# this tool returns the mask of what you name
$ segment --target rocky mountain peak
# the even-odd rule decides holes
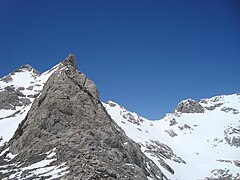
[[[37,75],[40,75],[40,73],[30,65],[28,64],[24,64],[26,65],[23,65],[16,69],[12,74],[16,73],[17,72],[21,72],[25,71],[32,72]]]
[[[106,111],[99,99],[98,91],[95,84],[76,68],[76,62],[74,56],[69,55],[62,63],[54,73],[49,77],[42,90],[40,95],[35,99],[26,117],[20,124],[11,140],[6,145],[0,156],[1,167],[4,167],[4,173],[0,175],[0,180],[10,176],[16,179],[41,179],[56,178],[50,172],[54,170],[58,172],[58,176],[67,179],[147,179],[148,177],[154,179],[162,179],[165,177],[157,166],[145,155],[140,151],[140,145],[134,143],[112,119]],[[13,154],[12,158],[8,158],[9,154]]]

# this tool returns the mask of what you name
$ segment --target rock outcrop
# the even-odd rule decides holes
[[[7,110],[11,109],[12,110],[16,109],[16,106],[21,106],[30,104],[32,102],[27,98],[25,98],[25,95],[17,89],[13,88],[15,87],[8,86],[6,87],[5,87],[3,91],[0,92],[0,109],[4,109]]]
[[[191,99],[186,99],[188,100],[185,100],[181,102],[177,105],[177,107],[175,111],[183,113],[203,113],[204,111],[204,109],[199,102],[195,101]]]
[[[13,80],[10,74],[8,75],[7,75],[4,77],[0,79],[0,81],[2,81],[6,83],[8,83],[12,81]]]
[[[5,173],[0,174],[0,179],[10,177],[18,179],[44,179],[53,178],[54,176],[50,174],[51,170],[46,171],[42,170],[52,167],[64,167],[60,173],[66,171],[56,179],[76,179],[80,180],[93,179],[137,179],[141,180],[150,177],[153,179],[166,179],[158,167],[140,151],[140,146],[127,137],[123,131],[111,118],[106,111],[99,99],[99,94],[95,84],[76,68],[75,56],[71,55],[60,64],[58,69],[50,77],[47,81],[39,97],[35,99],[30,110],[25,118],[21,123],[12,138],[4,148],[0,156],[0,167],[3,168]],[[41,162],[49,162],[45,167],[41,167],[41,171],[35,166]]]

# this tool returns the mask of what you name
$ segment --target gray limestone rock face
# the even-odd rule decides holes
[[[183,101],[178,104],[176,109],[175,111],[183,113],[203,113],[204,111],[204,109],[198,102],[191,99],[189,99],[184,101]]]
[[[76,64],[74,56],[70,55],[60,64],[59,69],[52,74],[46,83],[39,97],[35,99],[30,110],[25,118],[21,123],[7,146],[10,152],[17,155],[13,160],[3,163],[20,163],[22,167],[26,167],[32,164],[43,160],[52,149],[56,149],[56,160],[51,164],[59,165],[64,163],[68,169],[68,173],[61,177],[61,179],[81,180],[92,179],[135,179],[142,180],[150,177],[153,179],[161,179],[166,178],[157,166],[141,152],[140,146],[127,137],[121,128],[112,120],[99,100],[99,93],[94,83],[86,77],[83,73],[76,69]],[[3,178],[14,172],[19,171],[15,168],[8,170],[8,174],[2,174]],[[33,178],[38,178],[49,179],[42,174]],[[26,171],[24,171],[24,176],[27,176]]]
[[[23,106],[27,106],[27,105],[31,104],[31,103],[30,99],[26,98],[21,98],[20,100]]]
[[[5,87],[4,91],[1,91],[0,94],[0,109],[4,109],[7,110],[12,109],[12,110],[16,108],[16,106],[22,106],[23,104],[19,98],[20,97],[24,97],[24,96],[19,90],[15,90],[13,87],[9,86]],[[25,105],[26,101],[24,98],[24,103]]]

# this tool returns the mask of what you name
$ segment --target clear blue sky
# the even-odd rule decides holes
[[[159,119],[167,112],[171,112],[180,100],[188,98],[198,99],[223,94],[236,93],[240,92],[240,0],[234,0],[118,0],[64,0],[0,0],[0,73],[1,77],[7,74],[21,65],[28,63],[41,72],[45,71],[65,58],[69,52],[74,53],[78,60],[78,67],[96,83],[99,89],[102,101],[112,100],[141,115],[151,119]]]

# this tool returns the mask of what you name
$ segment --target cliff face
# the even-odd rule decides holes
[[[165,177],[157,166],[141,152],[140,146],[127,137],[120,127],[112,120],[99,100],[99,94],[95,84],[76,68],[76,63],[73,55],[69,55],[59,66],[57,70],[49,77],[40,94],[34,101],[30,110],[25,118],[20,124],[11,140],[8,142],[0,156],[0,169],[5,173],[0,174],[0,178],[15,178],[28,179],[41,178],[46,179],[50,178],[75,179],[147,179],[148,177],[154,179],[164,179]]]

